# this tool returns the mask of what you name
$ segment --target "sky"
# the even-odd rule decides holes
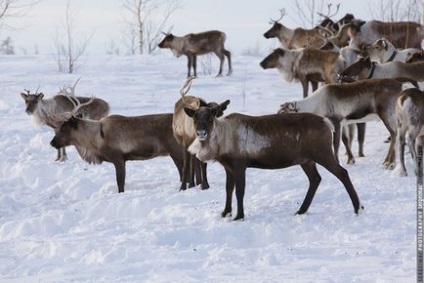
[[[263,49],[276,44],[275,40],[266,40],[262,35],[270,26],[269,21],[271,17],[275,19],[279,17],[278,9],[285,8],[287,14],[282,21],[287,27],[294,28],[302,24],[296,16],[297,12],[293,5],[294,1],[284,1],[268,0],[264,1],[222,0],[207,1],[189,0],[181,0],[182,8],[174,12],[168,22],[172,32],[176,35],[182,35],[193,32],[200,32],[212,29],[217,29],[227,33],[227,49],[238,53],[257,48]],[[71,8],[76,14],[75,38],[80,40],[92,35],[88,48],[88,54],[105,54],[113,41],[121,53],[125,53],[125,47],[121,44],[125,21],[126,13],[121,0],[71,0]],[[15,19],[9,19],[6,23],[12,26],[16,29],[0,31],[0,38],[11,37],[14,43],[16,52],[20,54],[34,54],[36,51],[41,54],[48,54],[54,51],[53,39],[56,33],[63,33],[63,22],[67,0],[43,0],[33,7],[27,16]],[[340,11],[334,18],[338,19],[348,12],[354,14],[357,18],[370,19],[370,4],[366,1],[361,0],[357,1],[343,1],[340,6]],[[308,1],[299,1],[307,7]],[[283,3],[287,3],[284,8]]]

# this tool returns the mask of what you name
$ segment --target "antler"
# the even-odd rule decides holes
[[[317,14],[322,17],[329,19],[334,16],[338,13],[340,7],[340,3],[338,4],[337,4],[335,13],[334,13],[331,15],[330,16],[332,3],[329,3],[327,6],[328,11],[327,15],[325,15],[322,13],[318,12]]]
[[[80,76],[76,81],[73,86],[64,86],[59,90],[58,94],[64,95],[66,96],[75,97],[75,88],[77,84],[81,78]]]
[[[181,87],[180,90],[180,94],[182,98],[183,102],[185,96],[189,91],[191,89],[192,81],[197,77],[193,76],[189,76]]]
[[[276,20],[272,20],[274,19],[270,18],[270,24],[273,24],[278,22],[284,17],[285,13],[285,9],[283,8],[281,9],[279,9],[280,14],[280,18]]]

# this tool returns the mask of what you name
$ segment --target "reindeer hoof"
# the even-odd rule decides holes
[[[237,216],[232,220],[235,221],[239,221],[244,220],[244,216]]]
[[[205,183],[207,184],[202,184],[201,187],[202,190],[206,190],[210,188],[209,184]]]
[[[225,210],[221,213],[221,217],[223,218],[227,217],[227,215],[231,216],[231,210],[227,211],[229,210]]]

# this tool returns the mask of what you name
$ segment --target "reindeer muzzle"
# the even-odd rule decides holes
[[[197,136],[197,137],[199,141],[203,141],[207,140],[208,135],[206,131],[207,130],[199,130],[196,132]]]

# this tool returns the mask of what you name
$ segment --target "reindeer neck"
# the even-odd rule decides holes
[[[278,36],[279,39],[282,44],[283,44],[285,48],[289,48],[289,44],[293,35],[293,30],[288,28],[281,24],[281,28],[279,33]]]
[[[88,163],[92,163],[96,164],[101,163],[102,160],[100,160],[98,154],[98,150],[101,145],[102,135],[102,127],[101,122],[92,120],[87,120],[79,119],[78,126],[78,132],[81,133],[78,138],[74,139],[74,144],[81,158]]]

